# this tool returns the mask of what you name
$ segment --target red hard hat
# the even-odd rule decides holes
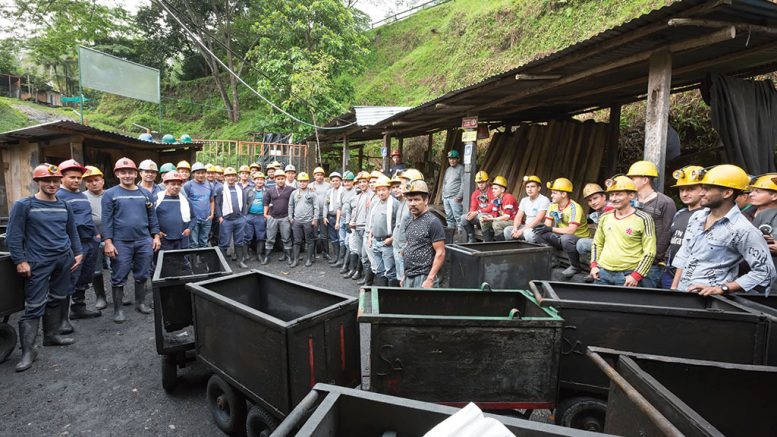
[[[394,151],[393,150],[391,154],[392,158],[394,156],[401,156],[400,152],[398,151],[400,150],[395,150]]]
[[[80,171],[83,175],[86,171],[86,168],[79,163],[75,159],[70,159],[63,162],[59,165],[60,172],[63,173],[69,170],[75,170]]]
[[[114,167],[114,172],[121,169],[130,169],[137,170],[137,167],[135,163],[131,159],[124,157],[119,159],[116,163]]]
[[[33,174],[33,180],[37,181],[39,179],[45,178],[56,177],[61,178],[62,174],[59,168],[55,165],[44,163],[39,165],[34,169]]]
[[[163,183],[167,183],[167,182],[176,180],[182,183],[185,179],[182,174],[181,174],[177,172],[168,172],[163,175],[162,179]]]

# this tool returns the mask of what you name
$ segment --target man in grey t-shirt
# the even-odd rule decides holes
[[[371,223],[368,244],[373,253],[375,262],[375,271],[374,286],[386,286],[395,281],[396,277],[395,265],[393,253],[393,231],[400,203],[390,195],[390,181],[388,177],[382,176],[375,182],[376,197],[373,201],[369,212],[370,216],[369,222]]]
[[[443,205],[446,213],[447,227],[451,228],[455,228],[459,222],[460,218],[463,213],[464,170],[464,166],[459,164],[460,156],[458,150],[452,150],[447,154],[449,166],[445,171],[442,186],[442,191]]]
[[[427,184],[421,180],[416,180],[409,183],[406,195],[409,209],[413,217],[406,229],[407,245],[403,252],[405,271],[404,288],[431,288],[437,286],[437,276],[443,264],[445,257],[445,231],[440,220],[428,211],[429,193]]]

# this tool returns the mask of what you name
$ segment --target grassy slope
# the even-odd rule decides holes
[[[26,116],[9,105],[11,99],[3,98],[0,101],[0,132],[3,132],[20,128],[27,126],[29,124]]]

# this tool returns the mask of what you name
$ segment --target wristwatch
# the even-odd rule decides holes
[[[723,284],[719,286],[723,292],[723,294],[728,294],[729,290],[729,287],[725,284]]]

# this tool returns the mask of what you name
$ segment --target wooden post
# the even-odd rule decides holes
[[[358,171],[360,171],[364,170],[364,147],[363,145],[359,147],[358,158]]]
[[[659,192],[663,192],[669,108],[669,101],[671,89],[672,65],[672,55],[666,48],[653,53],[650,58],[649,69],[645,134],[644,159],[655,163],[658,168],[659,174],[655,181],[655,189]]]
[[[9,216],[9,208],[7,192],[6,187],[6,177],[5,179],[6,166],[5,162],[3,158],[3,151],[4,150],[0,149],[0,216],[7,217]],[[9,84],[10,82],[10,75],[9,77]]]
[[[342,155],[342,172],[344,173],[346,170],[348,166],[350,157],[349,152],[349,141],[347,136],[344,136],[343,142]]]
[[[403,137],[399,137],[398,140],[398,150],[400,154],[401,157],[404,158],[404,154],[403,147],[404,139]]]
[[[386,133],[383,137],[383,146],[382,153],[383,151],[382,162],[382,169],[384,173],[388,173],[390,159],[389,156],[391,152],[391,138],[390,134]]]
[[[607,139],[605,160],[605,164],[599,179],[603,180],[614,175],[617,165],[619,145],[621,110],[621,105],[611,106],[609,112],[609,121]]]
[[[432,157],[433,141],[434,137],[433,134],[428,134],[427,139],[427,148],[424,154],[423,160],[424,158],[423,167],[426,172],[428,167]]]

